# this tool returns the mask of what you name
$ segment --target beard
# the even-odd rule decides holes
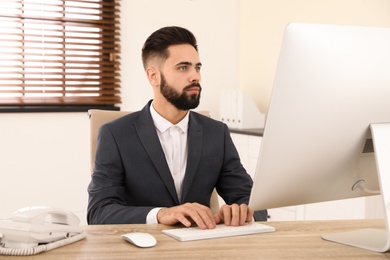
[[[177,109],[182,110],[188,110],[196,108],[199,105],[200,101],[200,94],[202,89],[199,83],[193,83],[185,87],[181,93],[177,91],[172,87],[168,85],[163,74],[161,74],[161,79],[160,90],[162,94],[166,99],[169,102],[177,108]],[[195,86],[199,87],[199,93],[197,94],[189,94],[188,95],[187,90]]]

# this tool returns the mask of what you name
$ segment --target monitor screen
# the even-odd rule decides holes
[[[381,28],[295,23],[291,23],[286,28],[280,54],[255,174],[253,187],[249,205],[252,209],[257,210],[351,198],[375,194],[381,189],[377,174],[375,156],[370,128],[371,124],[390,123],[390,28]],[[364,186],[369,191],[364,191],[358,186]],[[387,135],[390,140],[390,129]]]

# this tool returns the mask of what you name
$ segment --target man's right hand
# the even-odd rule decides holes
[[[169,225],[173,225],[181,222],[184,226],[188,227],[195,223],[199,228],[204,229],[211,229],[215,228],[216,224],[215,220],[210,208],[200,204],[196,203],[185,203],[185,204],[169,208],[162,208],[157,214],[157,219],[159,223]]]

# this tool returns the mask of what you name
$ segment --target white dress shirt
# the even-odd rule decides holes
[[[189,112],[178,124],[174,125],[170,122],[158,114],[154,108],[152,103],[150,107],[151,115],[161,144],[171,173],[174,181],[176,191],[180,202],[181,201],[182,185],[185,173],[188,155],[187,144]],[[148,213],[146,221],[147,224],[158,223],[157,218],[157,213],[162,208],[155,208]]]

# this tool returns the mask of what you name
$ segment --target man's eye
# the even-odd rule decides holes
[[[199,72],[201,69],[201,67],[195,67],[195,70]]]
[[[187,70],[187,67],[186,66],[183,66],[179,67],[180,72],[181,71],[183,71]]]

